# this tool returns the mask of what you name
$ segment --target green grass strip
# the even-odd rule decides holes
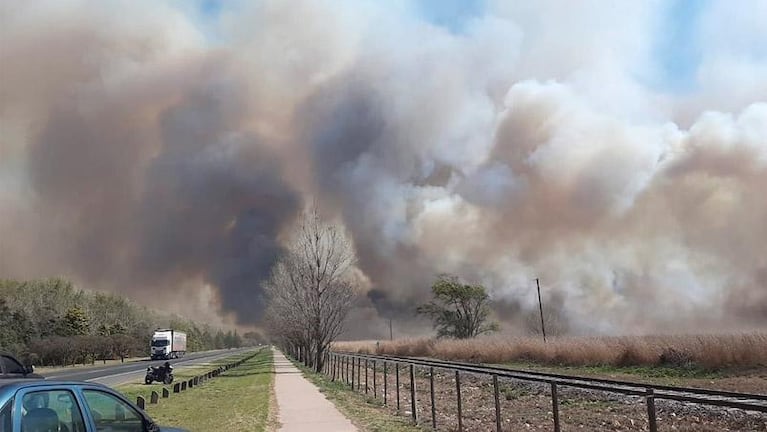
[[[149,392],[153,389],[161,393],[161,386],[140,386],[132,385],[117,388],[133,402],[139,394],[147,400],[146,411],[159,425],[183,428],[195,432],[242,431],[262,431],[266,429],[269,411],[269,405],[273,379],[271,350],[263,348],[253,357],[242,364],[199,386],[177,394],[172,393],[168,399],[161,399],[158,405],[149,404]],[[225,364],[234,360],[226,359]]]

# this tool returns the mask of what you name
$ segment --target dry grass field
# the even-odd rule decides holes
[[[432,357],[442,359],[489,363],[505,363],[528,362],[544,365],[565,366],[584,366],[645,367],[666,366],[684,368],[696,368],[709,371],[767,367],[767,333],[744,333],[721,335],[686,335],[603,337],[565,337],[551,338],[545,343],[538,338],[524,337],[507,337],[499,335],[463,340],[441,339],[406,339],[387,341],[338,342],[334,346],[336,350],[393,355]]]

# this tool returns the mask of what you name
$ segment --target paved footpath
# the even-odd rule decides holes
[[[274,354],[275,380],[275,391],[279,413],[280,431],[291,432],[356,432],[357,430],[350,421],[341,414],[329,400],[319,391],[317,387],[304,378],[299,370],[280,352],[275,349]]]

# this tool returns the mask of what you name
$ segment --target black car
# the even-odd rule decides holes
[[[74,382],[47,380],[19,379],[0,380],[0,432],[7,432],[184,432],[179,429],[160,427],[144,412],[119,393],[103,385],[89,382]]]
[[[5,353],[0,353],[0,379],[11,379],[26,378],[41,379],[44,377],[33,373],[33,368],[30,366],[25,366],[14,357],[12,355]]]

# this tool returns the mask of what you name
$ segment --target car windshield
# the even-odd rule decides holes
[[[152,346],[155,347],[161,347],[168,346],[169,344],[169,340],[153,340],[152,342]]]

